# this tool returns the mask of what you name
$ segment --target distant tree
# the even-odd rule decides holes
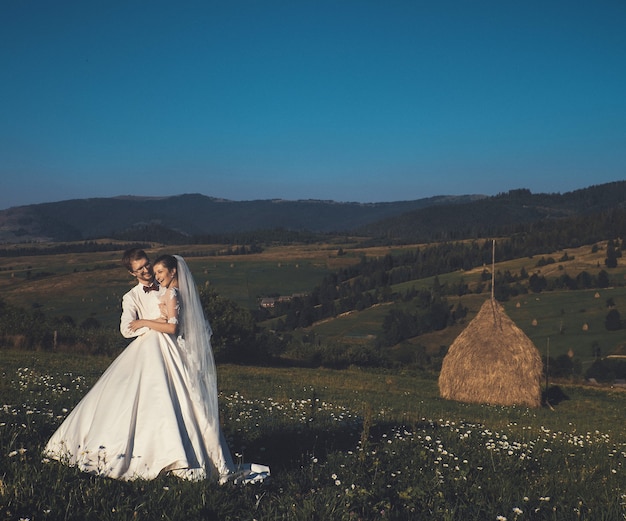
[[[593,281],[591,275],[586,271],[582,271],[577,275],[576,279],[578,288],[583,289],[587,288],[591,288],[593,285]]]
[[[563,354],[558,356],[550,366],[550,372],[551,376],[562,377],[571,376],[573,372],[574,365],[572,360],[567,354]]]
[[[238,363],[262,361],[266,356],[256,342],[256,326],[252,314],[239,306],[235,302],[223,297],[210,288],[200,290],[200,297],[203,308],[213,330],[212,344],[216,361],[221,362],[231,362]]]
[[[382,339],[383,345],[392,346],[403,340],[417,335],[418,329],[416,322],[415,317],[403,310],[393,309],[384,317],[382,326],[383,334]]]
[[[457,321],[461,320],[466,317],[468,312],[468,308],[462,305],[460,301],[459,301],[456,306],[453,312],[453,316],[455,321]]]
[[[88,317],[88,318],[82,321],[80,325],[81,328],[86,330],[93,329],[97,329],[101,327],[100,323],[96,318],[92,317]]]
[[[547,287],[547,283],[544,277],[535,273],[529,277],[529,289],[534,293],[539,293]]]
[[[619,313],[617,309],[611,309],[608,313],[605,319],[605,328],[609,331],[616,331],[621,329],[621,318]]]
[[[73,327],[75,326],[75,322],[73,318],[72,317],[68,315],[64,315],[64,316],[53,318],[52,322],[54,326],[66,326]]]
[[[607,268],[613,268],[617,267],[617,254],[614,241],[610,239],[607,243],[606,256],[605,260],[605,264]]]
[[[535,266],[540,267],[548,265],[553,264],[556,262],[554,258],[553,257],[549,257],[545,258],[546,257],[541,257]]]
[[[612,382],[615,378],[615,373],[610,363],[598,357],[591,366],[586,372],[585,375],[588,379],[592,378],[599,382]]]
[[[610,282],[608,274],[605,270],[601,270],[598,275],[597,282],[597,286],[600,288],[605,288],[609,287],[610,283]]]
[[[436,275],[433,280],[432,284],[431,289],[433,296],[437,297],[442,296],[444,287],[441,284],[438,276]]]

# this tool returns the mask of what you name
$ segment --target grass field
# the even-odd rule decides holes
[[[272,479],[260,485],[241,486],[183,482],[167,476],[152,481],[122,482],[86,475],[56,463],[43,461],[40,452],[48,437],[108,365],[111,359],[30,352],[0,352],[0,520],[58,520],[327,520],[621,520],[626,516],[626,429],[623,419],[626,395],[622,389],[562,386],[569,399],[548,410],[463,404],[440,399],[433,376],[397,372],[345,371],[218,366],[222,422],[234,457],[267,464],[272,468]]]
[[[248,309],[257,308],[259,297],[271,295],[288,295],[310,291],[326,274],[359,261],[361,256],[372,258],[414,249],[418,246],[361,248],[358,242],[338,239],[336,243],[268,247],[262,254],[233,256],[213,256],[219,245],[179,246],[175,252],[185,255],[200,286],[210,284],[221,294]],[[121,297],[134,282],[120,265],[121,252],[0,258],[0,292],[8,302],[30,308],[36,306],[49,316],[72,316],[77,324],[90,317],[96,318],[103,326],[117,328]],[[593,346],[597,345],[603,355],[610,354],[624,343],[623,331],[605,331],[606,299],[613,298],[617,309],[626,314],[625,266],[621,265],[609,271],[614,287],[600,291],[557,291],[519,296],[504,303],[506,311],[516,323],[533,341],[541,353],[555,357],[571,351],[586,369],[593,361]],[[574,278],[583,270],[595,276],[603,268],[604,254],[602,248],[593,253],[591,245],[552,254],[557,260],[567,255],[566,259],[537,268],[539,256],[496,263],[496,271],[518,273],[524,268],[529,274],[538,273],[548,278],[567,274]],[[316,324],[311,328],[319,338],[331,343],[368,344],[380,333],[382,320],[389,308],[384,305],[360,312],[355,312]],[[466,321],[443,331],[421,336],[406,342],[407,347],[419,344],[435,354],[443,346],[449,346],[489,295],[483,293],[447,298],[453,306],[459,301],[470,310]],[[468,271],[442,274],[438,277],[441,284],[452,284],[462,279],[473,289],[480,281],[484,266]],[[394,291],[403,292],[410,288],[427,289],[432,286],[433,277],[393,286]],[[153,257],[172,248],[156,247],[149,252]],[[338,254],[338,248],[343,248],[343,255]]]
[[[122,252],[0,258],[0,290],[6,300],[16,305],[39,308],[48,315],[55,316],[70,315],[79,323],[90,317],[98,319],[102,325],[116,327],[119,319],[121,297],[133,284],[134,279],[122,268],[120,261]],[[199,286],[210,284],[220,293],[248,309],[258,307],[258,297],[275,294],[291,294],[310,290],[332,269],[347,262],[357,262],[357,259],[337,258],[336,249],[331,251],[319,246],[311,247],[277,248],[262,255],[231,256],[192,256],[187,259]],[[172,249],[156,248],[148,251],[152,258]],[[197,255],[203,251],[194,246],[193,255]]]

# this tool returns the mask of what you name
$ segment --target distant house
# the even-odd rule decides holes
[[[290,302],[294,298],[301,298],[307,295],[303,293],[294,294],[290,296],[285,295],[277,297],[265,297],[260,300],[260,307],[265,309],[274,308],[278,304],[286,303]]]

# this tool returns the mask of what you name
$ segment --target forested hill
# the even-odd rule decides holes
[[[74,241],[110,238],[134,241],[180,242],[186,240],[238,234],[274,230],[320,233],[351,233],[386,241],[420,242],[509,235],[538,228],[577,227],[581,233],[584,226],[614,226],[612,233],[618,236],[626,222],[626,181],[619,181],[560,194],[534,194],[526,189],[517,189],[491,197],[477,195],[443,196],[407,201],[367,204],[312,200],[290,201],[280,200],[230,201],[197,194],[190,194],[158,198],[128,197],[82,199],[10,208],[0,212],[0,242],[7,243],[34,241]]]
[[[133,240],[144,240],[146,231],[164,238],[159,242],[193,236],[231,234],[261,230],[282,229],[318,233],[349,232],[370,223],[414,210],[438,205],[463,203],[485,197],[480,195],[440,196],[408,201],[368,204],[313,200],[286,201],[282,200],[231,201],[197,194],[187,194],[175,196],[155,198],[143,197],[124,197],[80,199],[10,208],[0,212],[0,242],[51,241],[70,241],[116,237]]]
[[[512,190],[495,196],[456,205],[445,205],[412,211],[361,227],[358,231],[361,235],[393,241],[414,242],[452,240],[481,237],[493,237],[533,231],[561,229],[559,233],[568,233],[568,228],[573,228],[570,233],[583,235],[587,227],[603,228],[612,227],[616,237],[621,234],[626,223],[626,180],[600,185],[593,185],[587,188],[561,194],[533,194],[527,189]]]

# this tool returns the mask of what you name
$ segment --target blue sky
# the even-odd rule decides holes
[[[372,202],[405,200],[447,194],[494,194],[514,188],[528,188],[535,192],[562,192],[626,178],[626,1],[358,1],[344,0],[172,1],[101,0],[87,1],[10,0],[0,4],[0,208],[76,198],[133,195],[157,196],[196,193],[236,200],[283,198]]]

